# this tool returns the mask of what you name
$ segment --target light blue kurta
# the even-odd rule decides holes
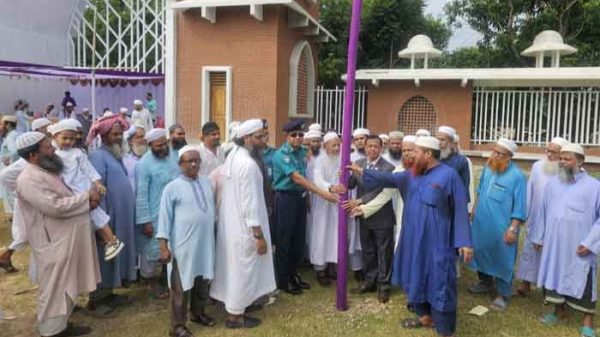
[[[157,238],[168,240],[169,247],[177,263],[183,290],[187,291],[193,287],[195,278],[201,276],[205,279],[212,279],[214,272],[215,246],[215,212],[214,197],[210,180],[206,177],[199,177],[196,181],[181,175],[166,185],[162,194],[159,213]],[[169,286],[171,281],[172,262],[168,264]]]
[[[482,173],[479,187],[477,191],[477,202],[474,219],[471,229],[474,252],[474,258],[471,264],[472,268],[491,276],[499,278],[509,283],[512,281],[517,252],[518,244],[509,245],[504,242],[503,235],[510,226],[513,219],[525,221],[526,217],[526,177],[512,161],[505,172],[499,174],[495,173],[486,166]]]
[[[136,227],[136,235],[139,252],[145,257],[147,261],[155,261],[159,260],[159,248],[156,236],[158,225],[158,219],[159,209],[162,192],[166,185],[179,175],[180,170],[177,164],[171,155],[163,159],[158,158],[149,150],[139,161],[135,167],[136,183]],[[148,223],[152,223],[154,229],[152,238],[149,238],[142,233],[142,225]]]
[[[540,252],[536,251],[531,240],[531,236],[541,219],[537,216],[541,207],[542,207],[545,188],[548,181],[553,175],[545,173],[543,167],[546,160],[541,160],[534,163],[530,172],[530,176],[527,185],[527,217],[526,234],[519,260],[518,269],[515,276],[519,279],[534,283],[537,281],[540,257]]]
[[[555,291],[562,295],[577,298],[582,298],[585,288],[588,274],[591,268],[593,275],[592,300],[597,301],[596,281],[597,277],[596,271],[597,265],[596,257],[600,252],[600,182],[583,171],[575,176],[575,183],[563,183],[558,176],[551,178],[546,186],[543,204],[538,215],[541,221],[531,234],[532,242],[542,245],[542,249],[538,279],[538,286]],[[584,257],[577,256],[576,251],[579,245],[587,247],[592,253]]]

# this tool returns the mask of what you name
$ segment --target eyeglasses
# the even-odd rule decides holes
[[[288,134],[290,135],[289,136],[293,138],[303,138],[304,136],[304,132],[292,132]]]

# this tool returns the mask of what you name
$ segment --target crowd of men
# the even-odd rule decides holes
[[[319,286],[330,287],[337,277],[338,207],[342,193],[351,195],[342,205],[349,215],[348,258],[359,285],[353,292],[363,294],[375,292],[380,303],[389,302],[391,285],[399,286],[407,295],[407,305],[416,315],[401,322],[405,329],[432,327],[442,336],[455,336],[459,259],[478,272],[479,281],[468,289],[475,294],[494,293],[491,309],[505,311],[510,302],[516,269],[520,295],[531,291],[532,282],[543,289],[546,301],[556,306],[540,320],[545,324],[555,324],[565,317],[566,306],[583,313],[582,336],[595,336],[592,324],[596,301],[596,255],[600,250],[600,183],[582,168],[586,154],[581,146],[556,137],[546,147],[546,158],[534,164],[529,181],[512,159],[518,149],[514,142],[503,137],[496,142],[475,190],[471,160],[460,153],[457,131],[449,126],[439,127],[433,137],[425,128],[410,136],[396,130],[386,135],[371,135],[367,128],[354,130],[349,182],[340,183],[340,135],[315,123],[306,130],[303,120],[292,120],[285,125],[286,141],[277,149],[270,147],[267,120],[255,119],[230,123],[227,144],[221,144],[219,126],[211,121],[202,126],[200,146],[188,144],[184,126],[176,124],[166,129],[155,127],[156,118],[136,101],[133,115],[122,109],[119,114],[106,113],[90,125],[88,132],[72,117],[53,122],[45,118],[33,119],[30,131],[18,133],[16,116],[3,116],[2,169],[0,177],[5,205],[12,207],[13,243],[0,259],[0,267],[15,272],[9,257],[28,243],[32,249],[31,279],[39,285],[37,320],[40,336],[78,336],[88,334],[92,328],[68,323],[79,293],[90,294],[85,311],[99,318],[114,316],[116,307],[131,304],[130,297],[112,292],[142,278],[152,296],[170,301],[170,336],[193,336],[187,326],[188,302],[192,322],[210,327],[216,323],[204,310],[213,300],[222,303],[227,314],[226,328],[253,328],[262,322],[248,313],[272,302],[277,289],[298,296],[312,287],[299,274],[299,267],[307,258],[313,266]],[[524,251],[516,268],[519,230],[526,225]]]

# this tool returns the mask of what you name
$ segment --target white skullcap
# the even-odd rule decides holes
[[[390,137],[386,134],[381,134],[377,136],[382,140],[389,140]]]
[[[120,113],[126,113],[128,112],[128,108],[124,107],[121,107],[120,109]]]
[[[510,140],[506,138],[500,138],[497,142],[498,145],[508,150],[514,155],[517,151],[518,146],[511,140]]]
[[[403,143],[416,143],[418,137],[414,135],[407,135],[403,137]]]
[[[364,136],[368,136],[370,135],[370,131],[368,129],[364,128],[356,128],[353,133],[353,137]]]
[[[145,131],[145,128],[142,121],[138,119],[138,120],[135,121],[126,132],[125,135],[128,140],[130,139],[134,136],[137,129],[144,129]]]
[[[321,131],[314,130],[310,130],[304,135],[304,139],[319,139],[323,136],[322,135]]]
[[[440,149],[439,145],[439,141],[437,138],[429,136],[419,136],[421,137],[417,137],[417,139],[415,143],[416,146],[422,147],[434,150],[438,150]]]
[[[429,131],[425,129],[421,129],[417,130],[415,134],[417,137],[424,136],[431,136],[431,135],[430,131]]]
[[[229,139],[237,138],[237,129],[241,124],[241,122],[237,121],[233,121],[229,123],[228,128],[229,135]]]
[[[561,147],[561,148],[570,143],[565,139],[561,137],[554,137],[551,141],[550,143],[553,144],[555,144]]]
[[[51,121],[46,118],[39,118],[32,121],[31,126],[32,131],[36,131],[41,128],[45,126],[47,126],[51,124]]]
[[[561,152],[570,152],[582,155],[583,156],[585,156],[585,152],[582,146],[578,144],[574,143],[569,143],[561,147]]]
[[[389,133],[389,137],[392,138],[397,138],[401,139],[404,138],[404,133],[400,131],[392,131],[390,132]]]
[[[16,146],[17,150],[20,150],[34,145],[42,141],[46,136],[45,134],[40,132],[33,131],[31,132],[27,132],[20,135],[16,140]]]
[[[77,132],[77,126],[73,123],[72,123],[68,121],[72,119],[64,119],[59,122],[48,127],[48,131],[53,135],[55,135],[61,132],[66,131],[70,131]]]
[[[323,138],[324,143],[326,143],[331,140],[338,139],[339,139],[339,137],[337,133],[332,131],[330,131],[326,133]]]
[[[309,126],[308,131],[317,131],[322,132],[322,128],[320,124],[318,123],[314,123]]]
[[[143,105],[143,102],[141,100],[137,99],[135,100],[134,100],[133,104],[136,105]]]
[[[91,110],[88,108],[84,108],[83,107],[82,112],[88,112]]]
[[[101,116],[104,117],[110,117],[114,115],[112,111],[107,111]]]
[[[73,103],[71,102],[67,102],[66,105],[68,107],[72,107],[73,105]]]
[[[443,133],[449,136],[454,140],[454,136],[456,135],[456,131],[454,128],[447,126],[441,126],[437,129],[439,133]]]
[[[237,128],[237,137],[240,138],[246,136],[263,129],[263,123],[261,119],[249,119],[240,124]]]
[[[200,154],[199,149],[198,151],[197,147],[192,146],[188,145],[185,145],[185,146],[180,149],[179,148],[178,154],[178,158],[181,158],[184,153],[192,151],[196,151],[199,155]]]
[[[161,138],[166,138],[167,134],[166,130],[162,128],[154,128],[152,129],[146,133],[145,138],[148,143],[150,143]]]

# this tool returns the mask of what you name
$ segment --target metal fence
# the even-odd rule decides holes
[[[476,144],[494,142],[500,137],[507,137],[522,145],[537,146],[543,146],[555,136],[560,136],[577,143],[587,146],[600,146],[600,121],[599,117],[600,95],[600,88],[541,88],[523,89],[485,88],[479,87],[474,89],[473,104],[473,117],[471,141]]]
[[[340,133],[342,128],[342,120],[345,92],[345,88],[336,86],[334,89],[327,89],[322,86],[318,86],[315,90],[315,120],[322,125],[323,130],[333,129]],[[367,98],[368,90],[362,86],[356,89],[355,93],[353,117],[353,129],[360,127],[366,126],[366,114]]]

